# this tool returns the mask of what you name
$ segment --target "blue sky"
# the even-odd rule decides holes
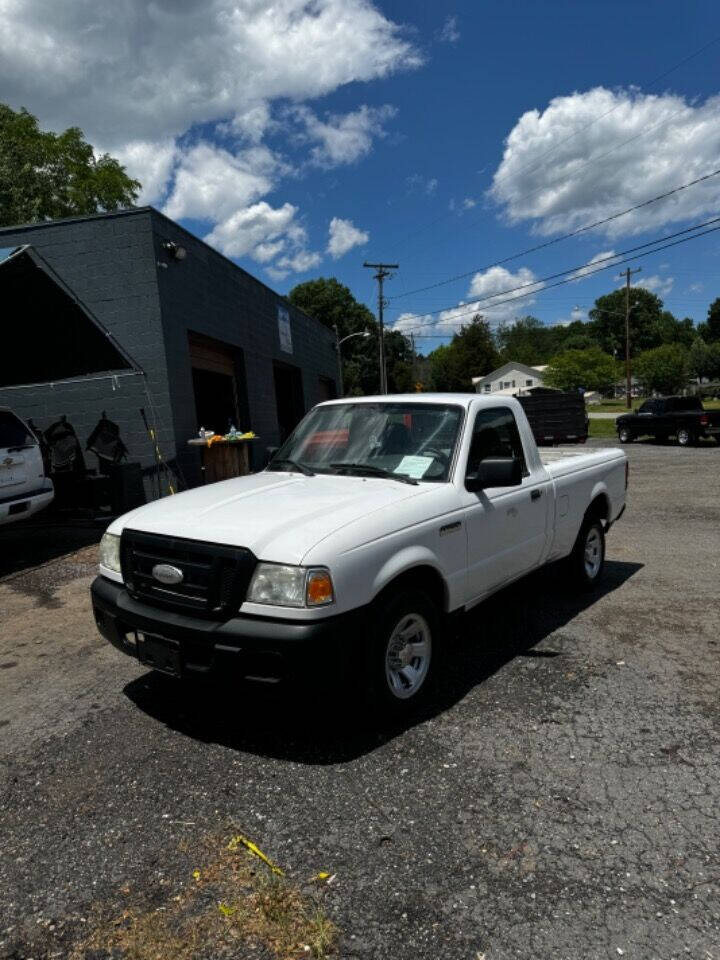
[[[494,268],[494,262],[660,194],[720,167],[720,39],[720,7],[714,2],[450,2],[336,0],[160,0],[139,2],[25,0],[8,5],[8,29],[0,40],[0,80],[7,102],[35,111],[46,128],[79,124],[95,145],[119,156],[144,183],[143,200],[159,207],[282,292],[314,276],[336,276],[374,309],[374,282],[362,259],[399,261],[400,269],[388,285],[388,321],[414,336],[422,353],[444,341],[475,308],[495,324],[532,312],[548,324],[584,318],[595,297],[615,286],[619,267],[553,290],[529,285],[532,295],[497,304],[492,295],[720,215],[720,176],[598,229]],[[709,302],[720,294],[720,239],[720,232],[637,259],[639,282],[660,294],[674,314],[703,320]],[[465,277],[424,292],[411,292],[460,274]]]

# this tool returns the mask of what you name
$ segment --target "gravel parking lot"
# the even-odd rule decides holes
[[[404,728],[381,728],[372,717],[347,717],[335,701],[289,703],[181,693],[109,647],[96,633],[88,603],[98,530],[39,525],[0,532],[0,958],[161,956],[150,952],[123,953],[114,936],[139,911],[201,910],[189,896],[215,845],[237,832],[251,838],[337,926],[336,957],[375,960],[457,960],[637,958],[720,960],[720,737],[718,692],[720,533],[720,446],[693,448],[638,443],[630,446],[631,484],[627,513],[609,535],[606,579],[600,592],[590,596],[569,595],[559,571],[547,571],[502,592],[459,624],[437,701],[426,715]],[[197,958],[311,956],[313,952],[282,953],[260,939],[199,943]],[[334,876],[333,883],[310,881],[320,871]]]

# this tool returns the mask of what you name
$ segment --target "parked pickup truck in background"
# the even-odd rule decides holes
[[[54,499],[53,481],[46,477],[41,449],[37,438],[29,426],[7,407],[0,407],[0,526],[28,517],[45,507]]]
[[[491,594],[549,562],[567,558],[568,572],[581,587],[595,586],[603,571],[606,532],[624,510],[628,463],[621,449],[552,449],[540,454],[519,401],[458,394],[416,394],[329,401],[311,410],[262,473],[212,484],[138,508],[113,522],[101,541],[99,574],[91,588],[98,630],[119,649],[149,666],[181,678],[216,674],[275,684],[323,674],[338,692],[369,686],[381,703],[400,712],[426,695],[442,649],[444,617],[453,612],[467,610]]]
[[[700,438],[713,437],[720,442],[720,411],[705,411],[700,398],[672,396],[647,399],[636,412],[620,415],[615,422],[620,442],[627,443],[638,437],[648,435],[663,441],[674,435],[680,445],[687,446],[696,443]]]

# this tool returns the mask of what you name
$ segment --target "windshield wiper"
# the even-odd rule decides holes
[[[395,480],[401,482],[417,485],[418,481],[406,475],[396,473],[370,464],[355,462],[335,462],[330,465],[332,469],[337,471],[346,470],[350,470],[361,471],[376,476]]]
[[[271,467],[275,465],[285,464],[289,465],[306,476],[315,476],[315,472],[301,462],[288,458],[274,459],[269,466]]]

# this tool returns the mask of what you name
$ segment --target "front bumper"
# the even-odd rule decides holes
[[[159,609],[132,599],[123,585],[99,576],[92,583],[91,592],[94,616],[100,633],[120,651],[139,659],[136,632],[169,639],[178,653],[180,676],[252,681],[271,685],[329,679],[344,674],[351,662],[362,660],[367,617],[362,609],[312,622],[285,620],[239,615],[225,622],[210,621]]]

